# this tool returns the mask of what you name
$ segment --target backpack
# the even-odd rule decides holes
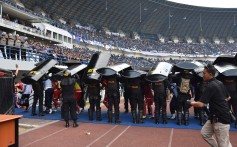
[[[190,89],[190,79],[181,78],[180,91],[182,93],[188,93],[188,92]]]

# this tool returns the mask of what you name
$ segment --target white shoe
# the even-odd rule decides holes
[[[53,110],[52,112],[52,109],[49,109],[49,114],[52,114]]]
[[[174,120],[176,117],[175,113],[174,115],[173,113],[170,118],[170,119]]]

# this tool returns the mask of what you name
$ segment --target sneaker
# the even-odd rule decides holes
[[[142,118],[145,119],[146,117],[146,115],[143,115]]]
[[[148,118],[153,119],[154,119],[154,116],[151,116]]]
[[[174,115],[173,113],[170,118],[170,119],[174,120],[176,117],[175,113]]]
[[[51,109],[50,108],[48,113],[51,114],[52,114],[53,110]]]

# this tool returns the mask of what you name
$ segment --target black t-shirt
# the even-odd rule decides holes
[[[200,102],[204,102],[202,103],[207,104],[209,103],[209,106],[210,116],[216,115],[216,116],[221,123],[226,124],[230,124],[231,122],[228,103],[227,103],[226,99],[228,96],[227,90],[226,89],[222,82],[214,78],[210,80],[209,79],[207,86],[204,90],[202,95],[200,99]]]

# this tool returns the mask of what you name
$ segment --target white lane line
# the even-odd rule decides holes
[[[30,129],[29,130],[22,133],[20,135],[27,133],[31,131],[39,129],[43,127],[57,122],[61,120],[56,120],[54,121],[53,121],[46,123],[42,125],[32,125],[24,124],[20,123],[19,126],[26,127],[32,127],[34,128]]]
[[[126,129],[128,129],[132,126],[127,126],[129,127],[125,128],[125,130],[121,132],[118,136],[107,145],[105,146],[108,147],[113,143],[126,131],[128,130]]]
[[[173,128],[172,127],[171,132],[169,142],[169,143],[168,147],[171,147],[172,145],[173,132]]]
[[[62,129],[58,131],[44,137],[40,139],[34,141],[24,146],[25,147],[29,146],[37,142],[49,137],[54,135],[67,129],[69,128],[65,128],[63,129]]]
[[[85,147],[89,147],[90,146],[100,139],[114,129],[119,125],[115,125],[115,126],[102,135],[96,139],[88,145]]]

